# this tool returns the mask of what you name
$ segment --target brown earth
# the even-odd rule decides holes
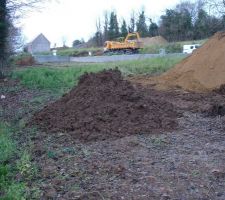
[[[156,89],[181,88],[190,91],[205,92],[217,89],[223,84],[225,84],[225,32],[219,32],[211,38],[200,48],[196,50],[188,57],[167,72],[158,77],[143,77],[135,78],[134,82],[142,83],[144,85],[155,84]]]
[[[198,93],[167,90],[169,91],[156,91],[151,87],[145,92],[155,100],[162,99],[172,104],[175,109],[183,114],[178,120],[178,128],[172,131],[163,131],[159,134],[136,134],[113,140],[95,141],[81,144],[79,140],[75,140],[72,134],[62,133],[49,134],[49,132],[27,127],[13,133],[20,149],[28,149],[34,163],[38,170],[38,174],[31,179],[29,174],[27,186],[28,199],[92,199],[123,200],[180,199],[184,200],[197,199],[225,200],[225,184],[224,180],[225,174],[225,130],[225,117],[212,116],[208,117],[207,109],[214,105],[225,105],[225,96],[217,93]],[[19,83],[12,80],[0,81],[0,94],[4,94],[6,98],[0,100],[0,121],[15,122],[29,118],[33,113],[43,107],[43,105],[57,98],[39,90],[32,90],[22,87]],[[19,183],[21,175],[16,179]],[[206,116],[201,110],[206,110]]]
[[[141,38],[142,43],[143,41],[144,46],[156,45],[160,45],[167,44],[168,42],[166,39],[161,36],[157,36],[155,37],[151,37]]]
[[[40,112],[35,114],[32,123],[37,124],[44,130],[50,132],[70,132],[74,138],[77,138],[83,141],[100,140],[104,140],[110,138],[118,138],[133,134],[142,133],[156,133],[165,130],[173,130],[177,125],[176,119],[178,115],[173,106],[164,99],[159,96],[158,99],[153,89],[150,93],[144,89],[133,86],[131,83],[123,79],[119,70],[108,70],[96,74],[92,73],[83,75],[80,79],[78,85],[67,94],[54,103],[47,106]]]
[[[15,63],[17,66],[23,66],[21,67],[27,66],[31,66],[35,64],[35,61],[33,56],[29,55],[28,55],[26,56],[25,56],[17,60]]]

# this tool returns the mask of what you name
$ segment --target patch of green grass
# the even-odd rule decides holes
[[[10,160],[15,151],[15,145],[12,140],[11,137],[10,129],[6,124],[0,123],[0,154],[0,163],[4,163]]]
[[[31,161],[31,155],[25,150],[22,154],[20,160],[17,161],[17,168],[19,172],[26,180],[30,180],[37,174],[37,170],[35,166]]]
[[[13,73],[12,77],[17,79],[17,78],[21,80],[22,84],[30,88],[45,89],[54,90],[52,91],[57,91],[61,89],[64,90],[70,88],[75,84],[77,83],[79,77],[86,72],[95,72],[99,71],[104,68],[99,66],[89,67],[84,67],[80,67],[58,68],[47,68],[43,67],[39,68],[32,68],[16,71]]]
[[[182,60],[185,57],[181,56],[176,56],[174,57],[164,57],[152,58],[143,60],[125,61],[121,62],[116,65],[121,71],[125,76],[128,75],[148,74],[158,74],[162,73],[166,71]]]
[[[158,54],[161,48],[164,49],[165,49],[165,45],[148,45],[150,46],[146,46],[138,51],[141,53],[144,54]]]
[[[25,200],[25,184],[21,183],[14,183],[14,182],[10,184],[7,189],[4,196],[2,197],[0,197],[1,200]]]
[[[12,139],[11,136],[11,131],[12,131],[8,125],[3,123],[0,123],[0,173],[0,199],[5,200],[9,200],[13,199],[18,200],[24,199],[25,188],[25,184],[21,182],[17,183],[14,179],[16,173],[15,169],[12,164],[9,164],[13,156],[15,156],[16,148],[15,144]]]
[[[179,56],[175,57],[164,57],[144,59],[130,61],[126,61],[111,63],[86,63],[82,64],[78,63],[71,63],[66,67],[50,66],[52,67],[37,67],[22,69],[14,71],[12,77],[16,79],[20,79],[22,84],[30,88],[42,89],[49,90],[62,93],[76,85],[78,81],[80,76],[87,72],[96,72],[100,71],[104,69],[112,69],[118,67],[124,75],[147,74],[158,74],[164,72],[170,68],[183,59],[183,56]]]

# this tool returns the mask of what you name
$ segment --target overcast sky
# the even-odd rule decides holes
[[[113,0],[57,0],[57,2],[46,3],[45,7],[39,11],[34,11],[22,19],[21,23],[26,40],[29,41],[36,37],[39,33],[43,33],[50,41],[52,45],[57,44],[59,47],[62,43],[63,39],[65,39],[68,46],[71,46],[73,40],[82,38],[86,40],[92,36],[96,29],[95,24],[97,18],[99,17],[103,18],[104,11],[108,10],[109,11],[114,10],[117,12],[119,23],[123,18],[128,19],[133,9],[136,13],[144,7],[147,17],[151,17],[153,20],[158,21],[160,15],[162,15],[167,8],[173,8],[180,0]]]

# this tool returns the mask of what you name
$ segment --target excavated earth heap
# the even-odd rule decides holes
[[[154,36],[156,37],[151,37],[141,38],[142,43],[143,41],[144,46],[156,45],[160,45],[167,44],[168,42],[166,39],[161,36]]]
[[[173,68],[166,73],[156,79],[159,89],[164,87],[166,88],[176,86],[180,87],[186,90],[192,91],[203,92],[215,90],[215,89],[220,87],[223,84],[225,84],[225,32],[219,32],[212,37],[200,48],[194,51],[191,56],[188,57],[178,64]]]
[[[154,90],[142,89],[138,87],[134,87],[131,83],[123,79],[119,70],[107,70],[96,74],[92,73],[81,76],[78,85],[72,89],[69,93],[64,95],[61,99],[45,107],[39,112],[35,114],[31,123],[39,125],[41,129],[47,132],[62,132],[70,133],[75,139],[79,139],[82,141],[104,140],[110,138],[117,138],[132,134],[145,133],[157,133],[163,131],[170,131],[177,127],[177,120],[178,115],[173,106],[164,99],[156,95],[159,93],[154,94]]]

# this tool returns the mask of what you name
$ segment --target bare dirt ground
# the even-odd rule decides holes
[[[208,94],[201,94],[176,91],[159,92],[155,90],[154,95],[162,98],[175,106],[178,112],[182,114],[178,119],[178,127],[173,131],[154,134],[138,134],[124,137],[118,139],[80,143],[69,134],[61,133],[50,134],[36,130],[34,134],[30,135],[31,128],[25,127],[20,132],[19,143],[31,141],[33,148],[33,161],[38,165],[39,175],[30,184],[40,188],[41,194],[41,199],[96,199],[135,200],[164,199],[185,200],[193,199],[206,200],[210,199],[221,200],[225,199],[225,130],[223,113],[220,112],[225,102],[224,95],[214,93]],[[29,90],[23,87],[17,82],[8,80],[0,83],[1,91],[7,98],[0,100],[1,111],[0,120],[16,121],[30,118],[34,112],[41,109],[45,104],[55,100],[56,96],[44,92]],[[149,93],[153,89],[149,86]]]

